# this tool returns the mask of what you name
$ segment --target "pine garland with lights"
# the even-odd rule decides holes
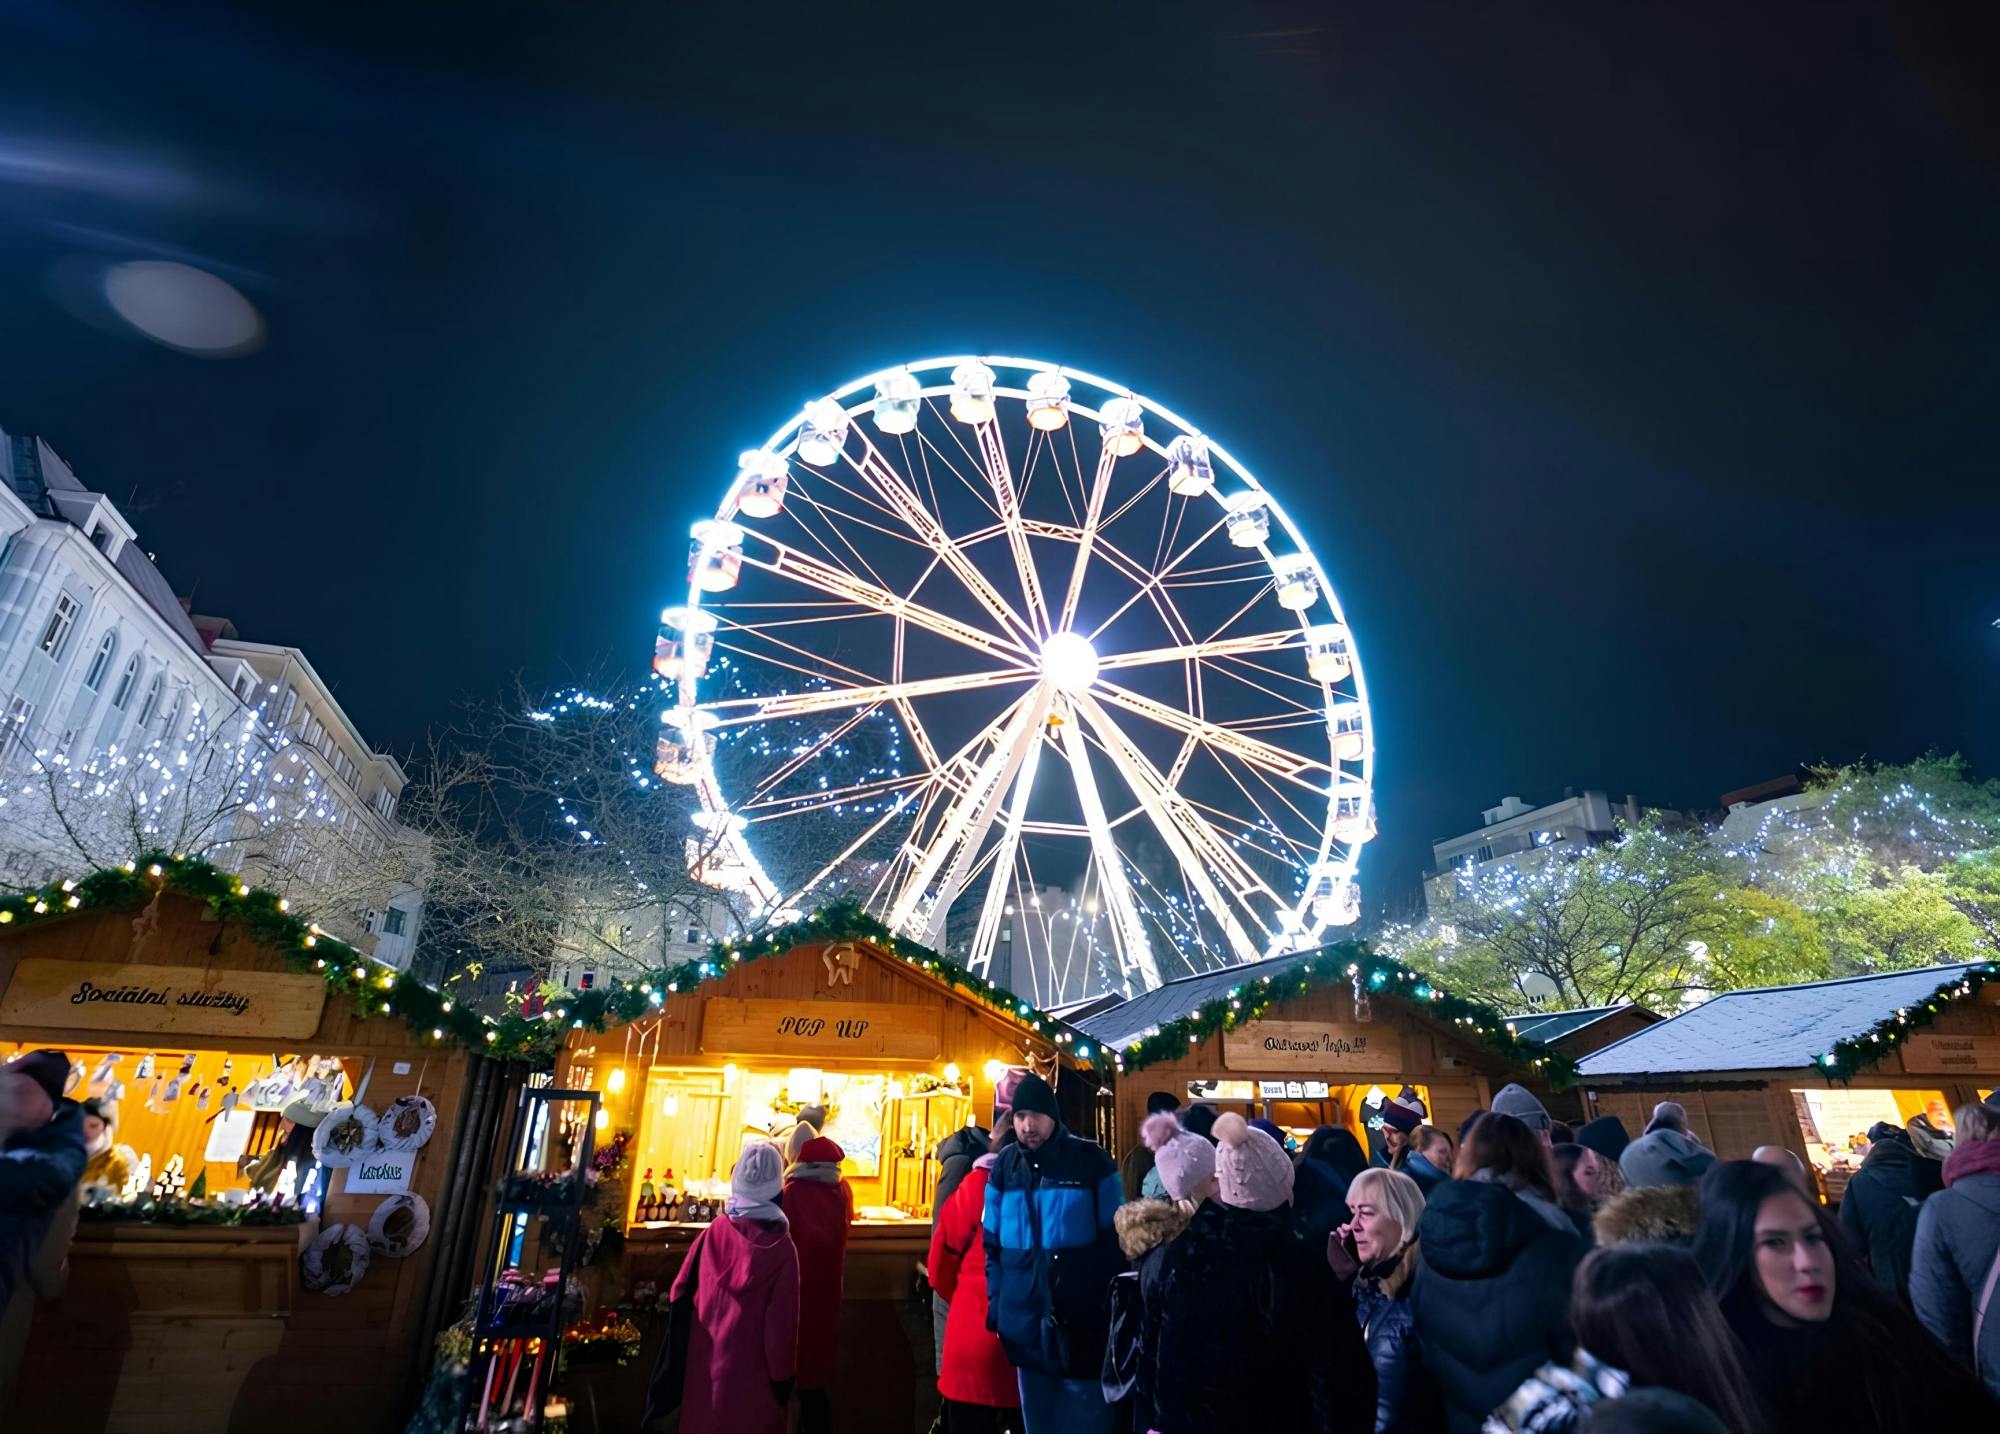
[[[1490,1006],[1445,992],[1421,974],[1357,941],[1328,946],[1281,973],[1249,980],[1186,1015],[1149,1031],[1126,1047],[1117,1068],[1131,1073],[1184,1052],[1187,1047],[1264,1015],[1272,1005],[1322,987],[1360,981],[1371,995],[1387,995],[1418,1007],[1433,1019],[1462,1031],[1468,1040],[1478,1040],[1513,1062],[1535,1068],[1557,1089],[1565,1089],[1577,1080],[1574,1060],[1515,1034],[1502,1014]]]
[[[1845,1083],[1864,1068],[1884,1058],[1917,1031],[1932,1024],[1951,1000],[1976,996],[1986,982],[2000,976],[2000,964],[1990,963],[1957,973],[1920,1002],[1899,1009],[1895,1015],[1854,1036],[1837,1041],[1831,1049],[1815,1058],[1813,1065],[1829,1082],[1837,1079]]]
[[[0,926],[38,921],[82,910],[130,910],[145,905],[161,888],[199,899],[225,923],[231,922],[295,966],[320,973],[333,993],[349,997],[362,1017],[398,1016],[424,1039],[451,1040],[491,1057],[551,1066],[571,1029],[602,1031],[609,1025],[628,1023],[664,1004],[665,995],[692,990],[745,962],[783,955],[801,945],[863,940],[928,973],[1046,1037],[1081,1061],[1101,1064],[1105,1054],[1072,1027],[932,950],[895,936],[856,903],[843,901],[797,923],[711,945],[708,955],[614,986],[572,992],[495,1018],[467,1008],[409,974],[382,965],[288,911],[286,902],[274,893],[253,887],[199,859],[154,853],[133,862],[0,900]]]

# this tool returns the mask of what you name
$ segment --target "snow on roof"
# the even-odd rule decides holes
[[[1807,1068],[1839,1041],[1866,1032],[1902,1008],[1923,1003],[1945,986],[1986,963],[1962,963],[1797,985],[1727,992],[1583,1057],[1577,1065],[1581,1077]]]

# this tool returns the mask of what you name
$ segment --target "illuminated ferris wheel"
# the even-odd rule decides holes
[[[1015,989],[1047,1001],[1087,993],[1092,961],[1117,989],[1149,988],[1179,973],[1306,948],[1359,916],[1356,857],[1373,832],[1371,717],[1350,630],[1327,576],[1277,499],[1216,443],[1164,408],[1107,380],[1037,360],[958,357],[919,362],[864,377],[814,401],[742,460],[713,518],[693,525],[687,601],[665,612],[654,665],[669,693],[657,773],[698,793],[699,872],[775,920],[852,894],[895,930],[989,972],[1004,950]]]

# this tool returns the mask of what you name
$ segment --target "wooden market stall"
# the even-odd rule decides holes
[[[573,1029],[555,1072],[557,1085],[602,1096],[598,1149],[625,1140],[626,1166],[600,1207],[623,1223],[622,1254],[585,1270],[595,1305],[628,1308],[636,1293],[667,1289],[694,1237],[720,1212],[737,1155],[747,1139],[783,1140],[814,1106],[824,1113],[824,1134],[841,1145],[857,1211],[848,1246],[836,1406],[853,1428],[900,1428],[912,1421],[911,1394],[929,1389],[929,1351],[907,1336],[903,1316],[929,1245],[940,1141],[970,1124],[991,1128],[996,1104],[1026,1068],[1054,1078],[1068,1125],[1092,1138],[1108,1123],[1110,1091],[1093,1070],[1092,1043],[1071,1028],[930,953],[894,940],[851,912],[854,936],[841,935],[842,917],[816,919],[619,990],[605,1030]],[[608,1408],[632,1403],[654,1352],[650,1340],[641,1358],[595,1401]],[[556,1016],[589,1008],[576,992]]]
[[[1867,1147],[1865,1131],[1879,1120],[1901,1125],[1920,1113],[1945,1130],[1956,1107],[1991,1092],[2000,1072],[2000,966],[1971,962],[1807,984],[1729,992],[1587,1055],[1579,1063],[1579,1114],[1617,1114],[1634,1134],[1643,1128],[1655,1102],[1674,1099],[1687,1108],[1691,1131],[1724,1159],[1746,1158],[1761,1144],[1783,1144],[1810,1164],[1826,1199],[1836,1204]]]
[[[291,1431],[377,1429],[401,1425],[424,1359],[436,1236],[415,1244],[422,1223],[401,1191],[436,1209],[450,1177],[470,1056],[379,1008],[396,998],[397,978],[284,916],[276,900],[196,863],[173,863],[148,873],[101,873],[79,886],[0,906],[0,1056],[57,1048],[72,1058],[72,1095],[112,1098],[118,1114],[114,1137],[152,1177],[96,1186],[79,1218],[62,1295],[37,1309],[11,1418],[19,1428],[152,1431],[273,1427]],[[357,1093],[376,1112],[421,1095],[436,1120],[419,1148],[375,1156],[314,1179],[314,1118]],[[363,1232],[387,1205],[404,1215],[367,1254],[365,1270],[345,1294],[312,1292],[347,1254],[301,1260],[309,1243],[337,1222]],[[314,947],[349,969],[315,968]]]
[[[1081,1020],[1084,1033],[1121,1054],[1122,1068],[1116,1091],[1117,1149],[1135,1140],[1149,1092],[1163,1089],[1184,1103],[1198,1101],[1269,1118],[1302,1141],[1318,1124],[1342,1124],[1381,1151],[1381,1105],[1406,1085],[1413,1086],[1435,1124],[1452,1131],[1465,1116],[1490,1104],[1493,1091],[1512,1081],[1543,1082],[1566,1075],[1566,1061],[1514,1036],[1497,1010],[1452,997],[1405,968],[1354,944],[1183,978]]]

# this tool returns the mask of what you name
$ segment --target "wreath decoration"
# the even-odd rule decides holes
[[[368,1244],[386,1257],[399,1259],[408,1256],[423,1244],[429,1234],[430,1210],[423,1197],[412,1194],[399,1194],[386,1200],[378,1207],[369,1223],[367,1234]]]
[[[311,1292],[337,1296],[347,1293],[365,1276],[371,1258],[368,1235],[360,1226],[346,1224],[335,1224],[323,1230],[300,1255],[303,1288]]]
[[[347,1168],[377,1145],[378,1118],[367,1105],[354,1102],[343,1102],[327,1115],[314,1131],[313,1146],[315,1159],[326,1168]]]
[[[382,1149],[399,1151],[414,1151],[426,1145],[434,1132],[437,1116],[433,1103],[422,1095],[412,1094],[397,1098],[385,1109],[377,1120],[375,1135]]]

